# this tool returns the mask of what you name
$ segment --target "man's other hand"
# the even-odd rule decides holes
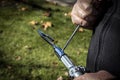
[[[108,72],[103,70],[100,71],[95,73],[85,73],[85,74],[78,77],[73,80],[111,80],[115,78],[115,77]]]

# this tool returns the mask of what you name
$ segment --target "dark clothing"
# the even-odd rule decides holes
[[[95,32],[94,32],[92,37],[90,46],[87,59],[87,69],[91,71],[89,72],[96,72],[100,70],[105,70],[109,72],[117,77],[120,77],[120,0],[112,0],[112,5],[105,14],[103,18],[97,27],[96,26]],[[105,3],[108,4],[110,3]]]

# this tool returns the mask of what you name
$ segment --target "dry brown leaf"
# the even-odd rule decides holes
[[[27,49],[30,47],[27,45],[22,48]]]
[[[41,20],[40,23],[43,24],[43,20]]]
[[[46,23],[45,21],[42,25],[42,26],[44,29],[45,30],[46,30],[50,27],[52,27],[52,23],[48,21]]]
[[[49,12],[45,12],[43,15],[47,17],[50,17],[51,15],[51,13]]]
[[[56,62],[51,63],[54,65],[52,66],[56,66],[54,67],[58,66],[58,63]]]
[[[21,60],[21,56],[17,56],[16,58],[16,62],[17,61]]]
[[[77,55],[80,55],[80,51],[77,51]]]
[[[39,23],[39,22],[32,20],[34,21],[30,21],[29,23],[34,26],[34,25],[38,25]]]
[[[67,16],[69,14],[65,13],[64,12],[64,16]]]
[[[27,7],[23,7],[19,10],[24,11],[28,10],[28,8]]]
[[[84,32],[84,29],[83,28],[79,28],[79,32]]]
[[[64,16],[71,16],[71,12],[67,12],[69,13],[64,13]]]
[[[16,6],[20,5],[18,4],[20,3],[15,3]]]
[[[26,49],[31,50],[32,48],[33,47],[27,45],[22,48]]]
[[[61,76],[56,79],[58,80],[63,80],[63,77]]]
[[[69,73],[67,72],[63,73],[66,75],[64,76],[69,76]]]
[[[12,67],[8,65],[7,68],[9,69],[13,68]]]

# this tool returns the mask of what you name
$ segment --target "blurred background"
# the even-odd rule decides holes
[[[73,4],[75,3],[75,0],[0,0],[0,80],[70,80],[66,67],[60,61],[56,56],[51,46],[42,39],[39,35],[37,31],[39,29],[41,29],[44,33],[48,34],[54,38],[55,40],[56,45],[57,45],[62,48],[74,30],[75,29],[75,25],[73,25],[70,16]],[[75,64],[76,65],[80,65],[85,66],[86,64],[86,55],[88,51],[89,44],[91,35],[91,31],[81,28],[80,28],[76,35],[75,35],[73,39],[66,49],[65,52]]]
[[[73,6],[76,1],[77,0],[46,0],[46,1],[57,4],[61,6]]]

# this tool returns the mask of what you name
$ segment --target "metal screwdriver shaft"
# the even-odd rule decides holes
[[[77,25],[76,29],[74,31],[66,43],[63,49],[62,48],[63,52],[68,45],[74,36],[77,31],[80,27],[80,25]]]

